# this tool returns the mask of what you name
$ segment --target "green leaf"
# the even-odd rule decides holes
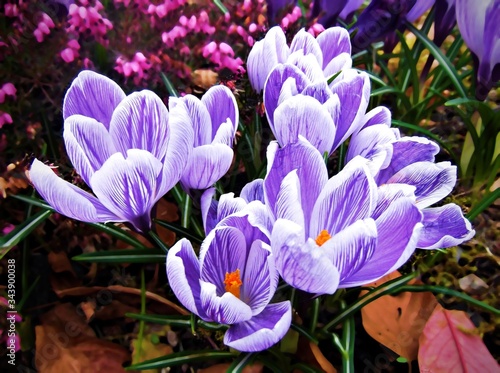
[[[421,41],[434,57],[440,64],[449,77],[452,83],[456,87],[457,92],[460,96],[465,98],[467,97],[467,93],[457,72],[448,58],[448,57],[443,54],[439,47],[438,47],[425,35],[420,31],[412,24],[410,22],[406,22],[406,27]]]
[[[115,264],[120,263],[160,263],[164,264],[166,259],[165,253],[159,249],[135,249],[111,250],[88,253],[86,253],[72,257],[72,260],[81,262],[102,263],[111,263]]]
[[[146,361],[126,367],[126,370],[139,370],[158,369],[180,365],[185,364],[191,364],[198,361],[215,360],[233,358],[238,355],[232,352],[224,351],[208,351],[205,350],[201,351],[184,351],[175,353]]]
[[[191,316],[189,315],[184,316],[170,315],[161,315],[141,314],[127,313],[126,316],[137,320],[149,322],[162,325],[167,325],[183,327],[191,327]],[[212,323],[206,322],[200,319],[197,319],[196,325],[201,328],[214,331],[222,330],[226,330],[228,326],[221,324]]]
[[[500,187],[498,188],[497,188],[492,192],[483,197],[480,202],[475,205],[474,206],[469,212],[466,216],[469,220],[473,220],[474,219],[483,211],[487,208],[500,197]]]
[[[245,367],[253,361],[257,355],[257,353],[241,353],[228,368],[226,371],[227,372],[237,373],[241,373]]]
[[[135,248],[140,249],[146,249],[147,247],[137,239],[130,234],[126,231],[116,226],[111,223],[107,224],[99,223],[86,223],[89,225],[120,240],[130,245]]]
[[[170,95],[175,97],[179,97],[179,95],[176,89],[169,79],[168,78],[163,72],[160,72],[161,77],[166,88]]]
[[[12,247],[16,245],[25,238],[36,228],[48,218],[53,212],[52,210],[45,210],[39,212],[28,219],[16,227],[11,232],[4,236],[0,238],[0,259],[4,257],[9,251]]]

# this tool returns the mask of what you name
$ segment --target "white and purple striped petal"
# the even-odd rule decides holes
[[[100,169],[94,173],[90,182],[93,191],[103,205],[123,220],[130,221],[138,231],[145,232],[149,230],[151,222],[150,215],[152,207],[162,196],[159,192],[163,166],[161,162],[150,153],[145,150],[135,149],[129,149],[125,159],[121,153],[113,154]]]
[[[64,98],[63,109],[63,118],[66,119],[72,115],[79,114],[88,117],[93,118],[104,125],[108,130],[112,115],[115,109],[126,96],[120,87],[112,80],[102,75],[89,71],[82,71],[72,83]]]
[[[434,249],[445,248],[461,244],[461,243],[471,239],[476,234],[472,228],[470,223],[463,215],[461,208],[454,204],[447,204],[443,206],[435,208],[426,208],[422,210],[423,214],[423,228],[416,247],[429,250]]]
[[[32,164],[29,173],[30,180],[42,197],[58,212],[71,218],[87,222],[127,221],[122,217],[116,215],[105,206],[94,196],[71,184],[57,176],[50,167],[35,159]]]
[[[201,292],[200,275],[200,266],[191,244],[187,239],[183,238],[170,248],[167,257],[166,266],[169,285],[172,290],[181,303],[190,311],[207,321],[211,321],[202,308],[200,297]]]
[[[289,301],[279,302],[281,303],[270,304],[258,315],[253,316],[250,320],[233,325],[229,328],[224,337],[224,343],[228,346],[240,351],[252,352],[266,350],[282,339],[290,328],[292,313],[291,305]]]
[[[274,225],[271,238],[271,244],[276,263],[276,267],[281,276],[286,282],[294,287],[310,293],[323,294],[332,294],[337,290],[339,282],[339,274],[338,270],[328,258],[325,252],[312,239],[304,240],[304,228],[290,221],[279,218]]]

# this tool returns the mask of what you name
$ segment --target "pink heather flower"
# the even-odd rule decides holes
[[[10,114],[0,111],[0,129],[2,128],[4,124],[12,124],[13,122],[12,118],[10,115]]]
[[[10,17],[17,17],[19,14],[19,10],[17,4],[5,4],[4,7],[5,16]]]
[[[15,98],[16,93],[17,91],[15,87],[12,83],[8,82],[10,83],[5,83],[0,90],[0,103],[3,103],[5,100],[5,96],[12,96]]]
[[[75,51],[71,48],[65,48],[64,50],[60,52],[60,55],[63,60],[67,63],[69,63],[73,62],[76,56],[76,55]]]

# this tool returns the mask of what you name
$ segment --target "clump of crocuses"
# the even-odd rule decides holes
[[[193,142],[193,129],[183,124],[189,121],[182,110],[169,111],[160,98],[151,91],[145,90],[126,96],[117,84],[102,75],[89,71],[83,71],[73,82],[65,97],[63,106],[64,128],[64,139],[68,155],[75,169],[94,194],[89,193],[58,177],[49,166],[35,159],[30,170],[30,178],[38,192],[58,212],[69,217],[86,222],[130,222],[138,231],[147,232],[151,226],[151,211],[156,202],[180,180],[190,156]]]
[[[83,221],[127,221],[143,233],[151,228],[150,212],[154,204],[178,181],[186,189],[204,189],[199,204],[206,234],[198,254],[189,240],[182,238],[168,252],[166,266],[169,286],[182,304],[204,321],[227,325],[223,343],[240,351],[259,351],[270,348],[285,336],[292,322],[292,304],[289,300],[275,301],[284,294],[275,295],[280,277],[292,287],[315,296],[335,293],[337,289],[360,286],[377,280],[402,266],[417,248],[434,249],[460,244],[475,234],[458,205],[430,207],[450,193],[456,181],[456,168],[448,162],[434,162],[439,146],[422,137],[405,137],[390,126],[391,114],[387,108],[379,107],[367,112],[370,90],[368,74],[351,69],[351,48],[347,31],[337,27],[326,30],[316,38],[301,29],[288,47],[283,31],[275,26],[251,51],[248,63],[250,81],[257,92],[263,91],[266,116],[276,139],[267,147],[267,169],[263,179],[249,180],[238,197],[228,192],[215,199],[216,189],[213,185],[228,171],[233,159],[232,146],[239,120],[237,101],[230,90],[222,85],[210,88],[201,99],[190,95],[170,99],[170,112],[156,95],[146,90],[126,96],[113,81],[94,73],[84,71],[73,83],[64,100],[65,140],[70,159],[95,196],[57,177],[49,167],[36,160],[31,167],[31,178],[38,191],[58,212]],[[326,162],[350,138],[343,166],[331,177]]]

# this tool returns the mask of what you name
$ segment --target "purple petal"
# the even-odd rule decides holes
[[[281,340],[290,328],[291,320],[291,305],[288,300],[283,302],[269,305],[259,314],[244,322],[233,325],[229,328],[224,337],[224,344],[239,351],[253,352],[266,350]]]
[[[262,91],[267,78],[272,69],[280,63],[284,63],[288,57],[290,52],[282,29],[278,26],[270,28],[264,39],[255,43],[247,58],[248,75],[252,86],[257,92]]]
[[[268,170],[267,175],[264,181],[264,187],[266,204],[272,212],[276,210],[277,198],[281,185],[283,179],[290,171],[297,170],[297,175],[299,179],[301,187],[301,203],[304,214],[305,221],[309,221],[315,201],[326,183],[328,179],[328,173],[323,159],[320,153],[308,142],[302,138],[296,143],[287,145],[283,148],[278,150],[271,144],[268,148]]]
[[[357,131],[362,125],[370,95],[370,82],[367,73],[358,73],[354,70],[346,70],[343,75],[343,79],[331,86],[332,92],[338,94],[341,106],[341,112],[339,120],[336,124],[337,128],[334,144],[334,150],[353,133]]]
[[[242,283],[241,290],[241,299],[251,307],[253,316],[259,314],[268,304],[274,295],[278,282],[278,273],[275,267],[274,259],[271,253],[271,249],[269,245],[257,240],[252,245],[250,249],[245,268],[241,276]]]
[[[111,137],[103,124],[92,118],[86,117],[79,115],[74,115],[67,118],[64,123],[64,137],[67,153],[73,165],[78,173],[89,186],[90,180],[95,171],[101,168],[105,161],[116,151]]]
[[[290,221],[281,219],[276,221],[272,232],[271,241],[272,250],[275,257],[276,267],[282,278],[289,284],[296,288],[307,292],[321,294],[332,294],[337,290],[339,281],[339,274],[337,269],[328,258],[323,250],[314,241],[310,239],[304,242],[304,231],[302,227]]]
[[[364,0],[349,0],[342,10],[339,16],[342,19],[347,20],[347,19],[351,14],[352,13],[361,7],[361,6],[364,2]]]
[[[218,222],[217,217],[218,201],[214,200],[213,197],[215,196],[216,190],[214,187],[208,189],[204,192],[200,198],[200,202],[203,222],[204,226],[205,234],[208,235],[211,230],[216,226]]]
[[[259,240],[269,244],[269,239],[270,233],[269,228],[272,228],[269,211],[260,201],[252,201],[242,210],[234,213],[221,220],[218,227],[230,227],[235,229],[241,233],[245,240],[246,248],[250,248],[254,241]]]
[[[301,186],[296,170],[292,170],[282,181],[276,198],[276,202],[274,214],[276,219],[284,219],[292,221],[303,228],[305,223],[304,218],[304,213],[301,204],[301,194],[300,196]]]
[[[372,282],[388,273],[394,271],[407,261],[415,249],[422,225],[420,222],[422,218],[422,214],[419,210],[409,198],[400,198],[391,205],[376,221],[378,236],[378,244],[370,260],[354,274],[349,279],[349,283],[357,285]]]
[[[498,46],[498,41],[500,37],[500,31],[498,25],[498,20],[500,16],[500,3],[497,1],[490,1],[490,5],[486,10],[484,26],[483,52],[482,56],[478,55],[479,59],[479,64],[477,74],[478,85],[487,89],[490,88],[500,75],[498,72],[500,61],[500,49]]]
[[[381,168],[387,168],[392,160],[393,148],[393,143],[396,139],[392,130],[384,124],[379,124],[364,128],[356,134],[353,135],[350,141],[346,158],[347,163],[356,156],[361,156],[369,160],[377,162],[377,167],[373,167],[377,174]]]
[[[325,79],[321,66],[315,56],[311,54],[304,55],[302,51],[299,50],[291,54],[289,58],[287,59],[287,63],[297,66],[306,76],[309,82],[315,83],[327,80]],[[312,37],[309,33],[308,35]]]
[[[378,196],[377,205],[374,211],[371,215],[372,219],[377,219],[383,212],[389,208],[391,204],[395,202],[398,198],[405,197],[410,198],[415,202],[415,187],[410,185],[404,184],[384,184],[378,187]]]
[[[485,21],[487,10],[497,1],[495,0],[482,1],[478,2],[469,0],[456,0],[456,15],[458,28],[464,41],[471,51],[475,53],[481,60],[484,52]]]
[[[238,197],[234,197],[234,193],[228,193],[220,196],[217,211],[217,222],[219,222],[228,216],[236,212],[243,210],[247,206],[247,202],[243,199]]]
[[[416,1],[414,6],[410,9],[406,16],[406,19],[411,23],[415,22],[418,18],[419,18],[428,10],[433,6],[436,0],[419,0],[417,1]]]
[[[325,77],[329,80],[335,75],[342,71],[348,70],[352,68],[352,62],[351,55],[347,53],[342,53],[330,61],[330,62],[325,68],[323,72]],[[341,80],[341,73],[331,82],[335,83]]]
[[[163,176],[161,186],[161,191],[164,195],[168,191],[179,181],[185,170],[188,161],[193,150],[193,129],[185,124],[190,122],[186,111],[176,107],[170,111],[169,126],[169,134],[166,146],[166,154],[164,159]]]
[[[424,218],[423,223],[424,226],[416,247],[429,250],[434,249],[445,248],[458,245],[469,240],[476,234],[472,228],[470,223],[463,215],[461,208],[454,204],[447,204],[443,206],[435,208],[427,208],[422,210]]]
[[[203,319],[208,321],[208,318],[201,306],[200,293],[201,293],[200,276],[200,269],[198,260],[191,244],[187,239],[183,238],[169,250],[167,257],[166,268],[169,284],[174,293],[183,306]]]
[[[434,162],[435,156],[439,151],[439,147],[437,144],[422,137],[404,137],[392,143],[393,153],[389,166],[380,172],[377,178],[378,183],[380,184],[384,183],[396,173],[404,168],[417,162]]]
[[[333,97],[335,97],[328,86],[325,80],[314,83],[310,84],[300,93],[306,96],[310,96],[316,99],[319,103],[323,104]]]
[[[354,284],[350,281],[350,277],[354,274],[368,262],[369,262],[376,248],[377,242],[377,229],[373,219],[357,220],[355,223],[343,230],[324,243],[321,248],[329,258],[333,265],[337,267],[340,277],[339,284],[339,288],[358,286]]]
[[[243,233],[232,227],[224,227],[220,228],[215,228],[206,238],[203,242],[200,251],[201,275],[201,280],[214,284],[217,290],[217,295],[220,296],[226,292],[224,282],[226,273],[231,273],[237,270],[243,271],[245,267],[248,253],[245,237]]]
[[[140,92],[135,92],[125,98],[118,106],[115,111],[111,120],[110,129],[110,133],[118,150],[125,156],[128,149],[141,149],[149,151],[155,157],[161,161],[165,158],[165,154],[169,135],[169,125],[168,127],[169,115],[168,110],[159,97],[151,91],[144,90]]]
[[[210,144],[215,134],[212,132],[212,128],[210,114],[204,104],[195,96],[189,94],[181,98],[173,97],[169,98],[169,104],[171,108],[176,107],[181,110],[183,109],[187,110],[187,115],[190,119],[194,134],[194,146],[197,147],[203,145]],[[181,101],[182,103],[177,102],[175,101]]]
[[[302,51],[304,56],[310,54],[315,57],[321,71],[323,64],[323,54],[319,44],[313,36],[309,33],[304,30],[306,29],[300,29],[294,37],[290,46],[290,50],[292,54],[297,51]]]
[[[78,114],[95,119],[109,129],[111,118],[114,110],[125,97],[125,94],[117,84],[108,78],[104,76],[91,71],[82,71],[72,83],[64,98],[63,109],[63,118],[66,119],[72,115]]]
[[[327,29],[319,35],[316,40],[322,52],[323,58],[323,63],[322,68],[325,72],[325,76],[329,76],[334,74],[340,70],[335,71],[329,66],[335,58],[344,53],[350,56],[351,54],[351,45],[348,31],[342,27],[332,27]]]
[[[205,189],[211,186],[226,174],[231,165],[233,157],[233,150],[226,145],[220,144],[213,144],[200,146],[194,149],[181,179],[181,182],[184,188],[197,189]]]
[[[115,221],[119,222],[127,220],[114,214],[105,207],[97,198],[77,187],[60,178],[54,173],[50,167],[35,159],[32,164],[29,173],[30,179],[37,191],[57,212],[74,219],[93,223],[100,222]]]
[[[327,230],[329,234],[333,236],[356,221],[369,217],[375,208],[377,199],[377,187],[366,165],[366,160],[358,156],[352,160],[345,166],[343,170],[329,180],[319,196],[313,210],[309,235],[311,237],[315,237],[323,230]]]
[[[406,167],[398,172],[387,181],[387,183],[399,183],[412,185],[416,187],[415,191],[417,206],[423,208],[431,205],[439,201],[448,195],[452,191],[456,181],[456,166],[452,166],[449,162],[441,162],[436,164],[429,162],[418,162]]]
[[[264,204],[264,192],[263,187],[264,179],[256,179],[246,184],[242,189],[240,195],[246,202],[250,202],[256,200],[260,201]]]
[[[164,194],[158,194],[159,185],[163,164],[150,153],[144,150],[130,148],[127,152],[127,159],[120,153],[116,153],[109,158],[100,170],[96,171],[91,180],[91,186],[95,194],[108,209],[123,219],[131,222],[138,230],[145,232],[150,229],[150,214],[153,206]]]
[[[233,126],[233,136],[237,129],[239,118],[239,112],[235,97],[229,88],[223,85],[218,85],[210,88],[202,97],[201,101],[206,107],[210,114],[212,127],[212,136],[214,136],[217,132],[222,123],[226,123],[229,118]]]
[[[391,127],[391,113],[389,109],[383,106],[377,106],[366,114],[363,119],[363,128],[366,128],[370,126],[384,124],[388,127]]]
[[[289,78],[293,85],[294,92],[302,92],[306,86],[311,83],[304,73],[296,66],[289,64],[281,64],[272,70],[266,82],[264,89],[264,103],[268,120],[271,127],[272,128],[274,121],[274,113],[280,100],[280,96],[284,93],[284,84]]]
[[[231,325],[230,324],[243,322],[252,318],[252,310],[248,305],[229,292],[226,292],[219,296],[215,285],[211,283],[201,281],[201,291],[200,296],[201,302],[201,306],[207,315],[208,318],[218,323]]]
[[[274,119],[274,133],[279,143],[284,146],[290,143],[297,142],[299,134],[304,137],[323,154],[326,151],[329,155],[335,135],[335,125],[328,111],[315,99],[309,96],[297,95],[287,100],[276,108]]]
[[[213,144],[217,144],[217,143],[226,145],[232,148],[235,135],[235,132],[233,123],[228,119],[227,121],[221,124],[216,133],[212,142]]]

